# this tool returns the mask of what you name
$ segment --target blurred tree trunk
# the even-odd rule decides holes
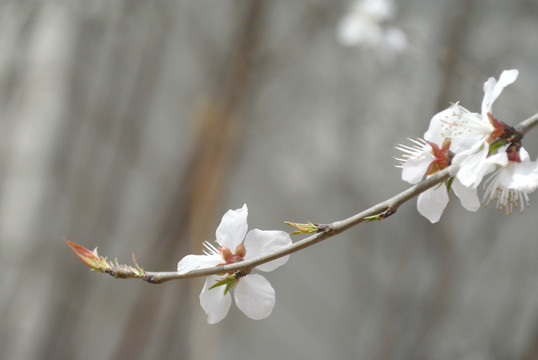
[[[132,1],[0,1],[0,319],[0,359],[235,359],[272,358],[480,359],[535,358],[538,326],[537,206],[508,218],[487,209],[465,214],[456,201],[451,202],[439,224],[431,225],[418,215],[413,201],[386,222],[363,225],[291,258],[287,265],[269,277],[277,293],[277,306],[269,319],[255,323],[232,307],[227,320],[209,327],[197,300],[203,279],[154,286],[137,281],[122,281],[90,273],[63,243],[62,236],[129,264],[132,251],[146,270],[174,270],[178,261],[187,253],[200,253],[202,240],[212,241],[222,213],[248,202],[250,228],[283,229],[282,220],[327,222],[348,216],[405,188],[398,171],[392,168],[393,145],[424,133],[431,116],[452,101],[479,112],[483,81],[506,68],[520,68],[520,79],[503,93],[494,106],[499,119],[513,124],[538,111],[533,95],[537,90],[538,5],[528,1],[402,1],[395,21],[407,31],[411,46],[393,62],[385,62],[366,48],[345,48],[335,40],[338,22],[350,4],[344,1]],[[535,159],[538,148],[535,134],[530,133],[523,143]]]

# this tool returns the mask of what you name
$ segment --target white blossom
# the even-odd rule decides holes
[[[493,201],[496,201],[496,208],[505,211],[506,214],[511,214],[514,208],[520,207],[521,213],[529,204],[529,199],[527,194],[532,193],[538,186],[538,161],[531,161],[527,152],[522,146],[519,151],[520,161],[510,161],[504,166],[497,169],[485,182],[484,204],[486,205]]]
[[[385,25],[385,23],[393,18],[395,13],[396,7],[392,0],[358,0],[353,3],[349,12],[341,19],[338,29],[338,38],[341,43],[346,46],[357,46],[361,45],[369,47],[379,48],[384,55],[390,56],[394,53],[398,53],[407,47],[407,38],[404,32],[399,28]]]
[[[416,140],[408,139],[414,144],[410,146],[399,144],[396,149],[403,152],[402,158],[395,158],[401,163],[396,166],[402,168],[402,180],[403,180],[411,184],[416,184],[422,180],[426,174],[430,165],[435,159],[433,152],[432,146],[423,140],[421,139]]]
[[[223,217],[216,231],[216,240],[218,248],[208,242],[204,243],[204,255],[186,255],[178,264],[178,273],[185,273],[197,269],[213,267],[251,259],[274,252],[292,243],[290,236],[284,231],[265,231],[254,229],[247,233],[248,227],[247,221],[248,209],[245,204],[241,209],[229,210]],[[261,274],[250,274],[236,273],[222,276],[216,275],[208,276],[200,294],[200,303],[207,315],[208,323],[213,324],[221,321],[228,313],[232,300],[228,289],[233,288],[235,303],[240,310],[252,319],[263,319],[270,315],[275,303],[275,292],[271,285]],[[272,271],[286,263],[290,256],[285,256],[256,267],[256,269],[266,272]],[[221,280],[229,279],[232,284],[213,287]]]
[[[470,149],[474,144],[479,143],[486,147],[488,146],[488,140],[496,130],[503,130],[498,128],[502,123],[499,124],[492,116],[492,108],[493,104],[505,87],[513,83],[517,79],[519,72],[515,69],[502,71],[498,82],[491,76],[484,84],[484,96],[481,107],[481,114],[471,112],[457,103],[442,111],[435,115],[431,120],[429,128],[424,135],[425,140],[437,143],[442,143],[443,139],[450,138],[452,142],[451,150],[455,153]],[[483,146],[477,146],[476,151],[480,150]]]
[[[435,223],[439,221],[441,216],[449,201],[448,190],[445,183],[441,183],[421,193],[417,200],[417,209],[421,215],[427,218],[431,223]],[[461,184],[457,178],[454,178],[451,188],[459,199],[462,206],[467,210],[475,212],[481,207],[476,188],[468,187]]]
[[[508,163],[508,157],[505,150],[508,146],[504,146],[495,153],[496,154],[488,155],[490,148],[482,144],[478,143],[473,147],[466,151],[462,151],[454,156],[452,163],[459,166],[456,177],[463,185],[477,188],[484,176],[492,172],[499,166],[506,166]],[[478,150],[474,148],[479,148]]]
[[[398,166],[402,168],[402,179],[412,184],[420,182],[423,178],[431,175],[440,170],[447,167],[450,163],[450,155],[449,153],[450,141],[445,140],[442,147],[430,142],[419,139],[420,140],[410,140],[415,144],[411,146],[401,145],[395,147],[404,153],[403,158],[396,159],[402,163]],[[448,190],[447,186],[443,182],[421,193],[418,198],[417,203],[417,210],[432,223],[438,222],[449,201]],[[480,206],[476,188],[469,187],[464,185],[456,178],[451,182],[451,188],[458,197],[463,207],[468,210],[473,211],[477,211]]]
[[[493,104],[505,87],[513,83],[518,78],[518,69],[502,71],[498,81],[491,77],[484,84],[484,96],[481,107],[481,114],[471,112],[457,103],[435,115],[431,120],[429,128],[423,136],[427,141],[440,142],[447,138],[451,139],[451,151],[455,153],[452,163],[458,166],[456,177],[463,186],[477,188],[484,176],[495,170],[497,166],[505,166],[509,159],[503,149],[499,149],[495,154],[490,154],[489,143],[493,141],[505,131],[507,125],[496,120],[491,114]]]

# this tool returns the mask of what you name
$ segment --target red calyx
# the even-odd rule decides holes
[[[451,162],[451,154],[449,150],[451,139],[446,137],[441,148],[436,144],[431,142],[427,142],[432,148],[432,154],[435,158],[429,166],[425,174],[426,175],[431,175],[438,171],[439,171],[449,166]]]

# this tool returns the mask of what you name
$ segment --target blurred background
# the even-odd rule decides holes
[[[223,212],[249,204],[249,228],[289,231],[282,221],[326,223],[348,217],[407,188],[394,164],[395,145],[423,135],[433,114],[456,101],[479,113],[485,79],[511,67],[521,70],[517,82],[506,89],[494,106],[495,117],[512,125],[538,112],[538,3],[534,0],[402,0],[375,20],[381,27],[364,30],[368,11],[349,0],[201,0],[197,1],[81,0],[49,1],[1,0],[0,11],[0,359],[514,359],[538,359],[538,213],[536,193],[525,213],[506,216],[491,206],[470,214],[453,198],[439,224],[431,224],[417,213],[414,199],[386,221],[361,225],[293,256],[285,266],[266,276],[276,290],[277,302],[271,317],[260,321],[250,320],[233,305],[227,318],[217,325],[209,325],[197,299],[204,279],[182,280],[154,286],[137,280],[119,280],[89,271],[62,241],[64,237],[129,265],[134,251],[141,266],[150,271],[173,271],[184,254],[200,253],[203,240],[212,240]],[[530,131],[523,142],[534,160],[538,154],[538,132]]]

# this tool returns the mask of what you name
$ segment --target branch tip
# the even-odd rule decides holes
[[[112,269],[111,264],[107,261],[106,257],[99,256],[97,250],[97,246],[92,252],[84,247],[73,242],[68,240],[65,237],[63,238],[66,243],[80,260],[85,264],[91,268],[100,272],[106,272]]]

